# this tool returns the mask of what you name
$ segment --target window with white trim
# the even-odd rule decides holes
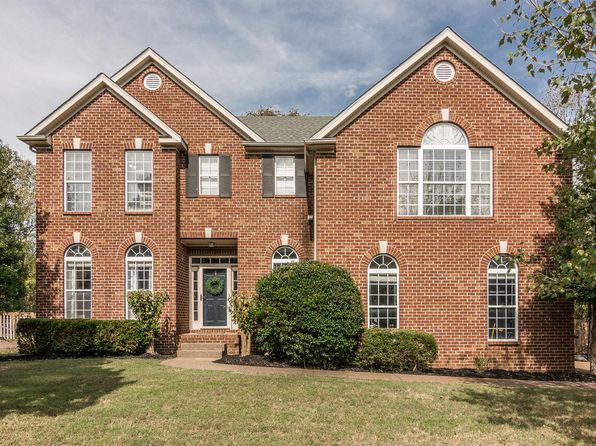
[[[126,210],[134,212],[147,212],[152,210],[153,200],[153,152],[144,150],[126,151]]]
[[[299,259],[297,252],[292,248],[288,246],[283,246],[276,249],[272,256],[272,269],[274,270],[284,265],[292,263],[298,263]]]
[[[517,301],[518,303],[517,288],[517,266],[512,260],[510,256],[501,254],[496,256],[489,262],[488,269],[488,340],[501,340],[508,341],[517,340],[518,320]]]
[[[368,328],[399,328],[399,268],[397,263],[394,258],[385,254],[374,257],[369,264],[368,271]]]
[[[275,195],[295,195],[295,157],[291,156],[275,156]]]
[[[69,150],[64,152],[64,209],[68,212],[90,212],[92,203],[92,187],[91,164],[91,151]]]
[[[135,317],[128,305],[128,292],[139,290],[153,290],[153,256],[151,251],[146,245],[140,244],[135,244],[128,249],[126,255],[126,315],[128,319],[134,319]]]
[[[429,128],[424,136],[421,148],[398,148],[398,215],[403,216],[413,215],[432,216],[490,216],[492,212],[492,150],[488,148],[469,148],[467,139],[462,129],[451,123],[438,123]]]
[[[199,169],[200,173],[199,177],[200,185],[200,195],[219,195],[219,156],[199,156]]]
[[[91,319],[92,309],[92,263],[91,254],[87,247],[81,244],[76,244],[70,246],[65,253],[65,273],[64,278],[65,300],[65,310],[64,315],[65,319]]]

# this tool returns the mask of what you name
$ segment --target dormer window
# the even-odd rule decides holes
[[[425,134],[420,148],[399,148],[398,153],[398,216],[492,216],[492,150],[488,148],[469,148],[467,138],[462,129],[452,123],[438,123],[429,128]]]

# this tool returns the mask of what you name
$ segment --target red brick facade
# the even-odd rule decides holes
[[[572,307],[565,303],[539,303],[528,290],[527,267],[519,267],[519,341],[506,343],[487,342],[487,264],[504,239],[512,250],[522,246],[531,253],[536,249],[536,238],[550,230],[540,208],[553,191],[534,152],[547,132],[452,53],[443,49],[370,107],[336,136],[335,153],[316,156],[316,177],[309,176],[309,198],[285,197],[263,198],[261,188],[261,156],[248,153],[242,135],[155,66],[144,68],[122,87],[183,137],[190,154],[204,153],[206,143],[211,144],[214,153],[232,156],[232,198],[202,196],[186,198],[186,153],[160,147],[157,131],[107,91],[100,94],[52,133],[52,147],[37,151],[38,249],[38,314],[43,317],[64,317],[64,251],[73,241],[73,232],[81,232],[81,240],[92,252],[93,318],[125,318],[125,253],[139,231],[154,255],[154,290],[166,290],[172,298],[165,308],[166,331],[159,346],[162,351],[172,352],[180,336],[210,342],[226,342],[231,353],[239,349],[233,329],[208,329],[191,332],[189,258],[195,255],[236,255],[239,289],[252,290],[259,277],[271,271],[271,256],[285,234],[302,259],[313,258],[345,267],[356,280],[367,308],[367,270],[370,259],[379,252],[379,240],[388,242],[388,251],[399,263],[400,327],[425,330],[435,335],[439,344],[438,366],[473,367],[475,357],[491,358],[491,366],[513,369],[542,370],[565,370],[573,367]],[[397,147],[418,146],[427,127],[441,120],[442,108],[449,108],[451,121],[465,129],[470,147],[493,148],[493,215],[489,217],[397,217]],[[125,212],[124,169],[125,149],[134,147],[135,137],[154,154],[154,210],[146,215]],[[87,214],[64,213],[63,152],[72,149],[72,138],[81,138],[82,150],[92,151],[93,187],[93,210]],[[432,68],[437,60],[450,60],[458,76],[444,85],[432,77]],[[206,241],[205,228],[211,228],[213,239],[235,240],[235,247],[196,247],[187,241]],[[145,73],[157,72],[163,80],[161,88],[151,92],[142,86]],[[307,217],[316,214],[315,232]]]

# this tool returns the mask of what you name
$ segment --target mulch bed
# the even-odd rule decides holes
[[[481,372],[477,370],[464,368],[460,369],[434,368],[427,371],[421,372],[408,372],[408,374],[434,375],[477,378],[508,379],[527,380],[550,381],[589,382],[596,382],[596,375],[578,372],[553,372],[549,373],[535,372],[509,371],[498,369],[485,371]],[[230,355],[214,362],[225,364],[249,366],[268,367],[284,368],[295,367],[285,363],[272,360],[260,355],[242,356],[232,356]],[[375,371],[351,367],[340,370],[344,370],[362,372],[377,372]]]

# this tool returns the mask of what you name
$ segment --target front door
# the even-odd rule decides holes
[[[227,269],[205,269],[203,271],[203,325],[208,327],[227,326]]]

